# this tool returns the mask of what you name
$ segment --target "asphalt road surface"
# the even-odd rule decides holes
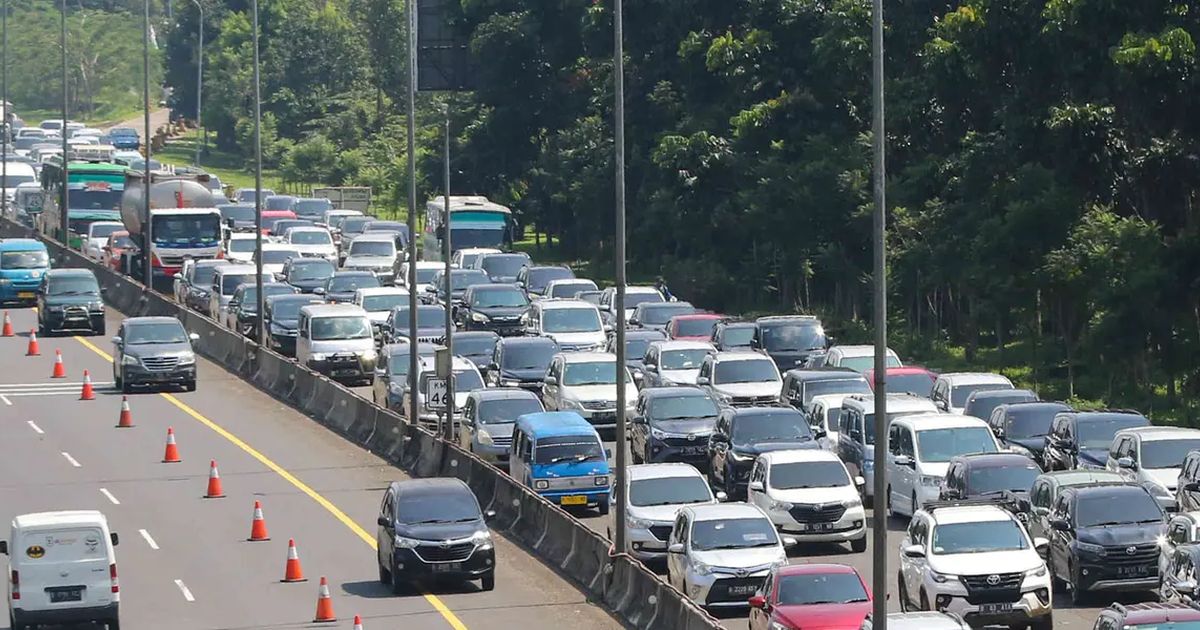
[[[620,628],[620,624],[562,578],[513,543],[497,536],[497,578],[494,592],[479,592],[477,583],[440,585],[397,596],[378,583],[374,552],[375,520],[383,488],[403,473],[207,361],[199,359],[200,383],[196,393],[144,393],[130,396],[135,428],[116,429],[121,395],[112,390],[108,337],[58,337],[40,340],[41,357],[26,357],[27,332],[0,340],[0,538],[8,538],[8,522],[17,514],[44,510],[100,509],[122,540],[116,551],[122,590],[122,618],[128,628],[233,629],[308,627],[315,611],[318,577],[328,576],[339,627],[350,628],[354,614],[363,615],[366,628]],[[308,583],[282,584],[288,538],[295,538]],[[254,500],[262,501],[271,541],[248,542]],[[217,461],[226,498],[204,499],[210,459]],[[161,464],[168,426],[174,427],[183,462]],[[83,369],[89,369],[98,394],[93,402],[78,400]],[[11,310],[17,331],[30,331],[36,319],[31,309]],[[50,379],[55,348],[62,349],[68,379]],[[108,334],[115,332],[121,316],[114,312],[108,318]]]

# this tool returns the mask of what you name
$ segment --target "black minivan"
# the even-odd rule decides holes
[[[483,513],[473,493],[462,480],[455,478],[427,478],[392,482],[384,494],[378,518],[377,557],[380,583],[391,586],[395,593],[401,593],[407,583],[425,579],[481,580],[482,590],[492,591],[495,583],[495,555],[493,541],[485,519],[493,516],[493,512]]]

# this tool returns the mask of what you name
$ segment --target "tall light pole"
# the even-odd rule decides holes
[[[417,346],[417,308],[418,304],[417,285],[417,253],[416,249],[417,235],[417,207],[415,161],[415,101],[417,78],[417,57],[416,0],[407,0],[407,15],[406,30],[408,39],[407,138],[408,203],[409,207],[408,224],[410,235],[408,270],[408,285],[410,301],[409,316],[409,401],[409,422],[416,423],[418,404],[418,376],[419,364]]]
[[[261,103],[260,80],[259,21],[258,0],[252,0],[253,22],[253,71],[254,93],[254,118],[255,184],[255,209],[256,243],[255,255],[256,277],[257,339],[261,343],[268,338],[264,328],[265,320],[265,312],[263,288],[262,229],[262,160],[261,137]]]
[[[454,350],[453,341],[454,327],[452,309],[452,263],[450,184],[450,119],[449,102],[445,106],[444,137],[444,167],[443,172],[445,189],[443,197],[444,201],[443,230],[443,252],[446,299],[445,314],[445,335],[444,344],[450,357],[450,370],[446,377],[446,423],[443,429],[443,435],[447,441],[455,441],[453,410],[455,406],[455,397],[453,364]],[[416,352],[415,345],[412,352]]]
[[[142,253],[144,266],[144,282],[147,290],[153,290],[153,232],[150,197],[151,185],[150,165],[152,156],[151,130],[150,121],[151,96],[149,83],[150,13],[150,0],[144,0],[143,46],[144,132],[145,143],[144,176],[144,188],[143,195],[145,220],[143,229],[144,235],[144,248]]]
[[[615,338],[617,385],[615,444],[616,448],[615,503],[615,548],[618,553],[624,553],[626,549],[625,521],[626,465],[626,385],[624,378],[626,366],[625,327],[626,254],[625,249],[625,180],[624,93],[623,66],[623,21],[622,0],[614,0],[614,102],[615,196],[615,240],[614,255],[616,263],[615,326]]]
[[[203,6],[199,0],[192,0],[199,12],[199,24],[197,58],[197,84],[196,107],[196,122],[199,130],[203,130],[202,115],[203,58],[204,56],[204,13]],[[198,137],[194,163],[199,167],[201,155],[201,147],[200,138]],[[202,131],[201,132],[206,140],[206,132]]]
[[[62,77],[62,126],[60,130],[62,154],[61,158],[62,162],[61,185],[62,191],[60,213],[60,234],[63,243],[69,245],[69,229],[68,152],[67,136],[68,96],[67,71],[66,38],[66,0],[62,0],[60,16],[60,33]]]
[[[886,232],[885,153],[883,14],[882,0],[873,0],[872,23],[872,104],[874,223],[874,316],[875,338],[874,361],[874,429],[875,433],[874,456],[875,466],[873,491],[875,499],[873,510],[872,589],[877,595],[873,603],[873,629],[887,630],[887,586],[889,573],[887,565],[887,518],[883,507],[887,499],[887,484],[888,422],[886,410],[886,350],[887,346],[886,263],[885,236]]]
[[[7,162],[9,145],[12,139],[11,123],[13,116],[8,103],[7,78],[8,59],[7,54],[7,26],[8,0],[3,0],[2,14],[0,12],[0,47],[3,59],[0,69],[0,100],[3,104],[4,113],[3,132],[2,162],[0,162],[0,181],[3,181],[3,190],[4,198],[1,204],[7,213],[8,207],[8,193],[9,183],[7,179]]]

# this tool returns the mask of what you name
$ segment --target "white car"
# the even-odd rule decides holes
[[[976,418],[935,413],[908,415],[893,419],[889,431],[889,449],[887,467],[889,482],[887,501],[887,511],[890,516],[901,514],[912,516],[928,502],[937,500],[951,459],[957,455],[1000,452],[1000,448],[986,422]]]
[[[900,545],[900,564],[898,583],[898,597],[901,610],[936,610],[954,613],[981,626],[994,624],[1043,630],[1053,629],[1051,577],[1039,553],[1049,545],[1045,538],[1030,539],[1021,523],[1008,511],[993,505],[947,505],[916,512]]]
[[[970,630],[970,626],[960,617],[949,613],[926,611],[916,611],[914,612],[888,613],[886,622],[888,630]],[[874,625],[870,614],[864,620],[859,630],[873,630]]]
[[[859,493],[865,482],[861,476],[852,479],[844,464],[830,451],[819,449],[796,450],[764,452],[755,462],[748,482],[748,501],[764,510],[776,527],[804,542],[831,543],[849,542],[852,552],[860,553],[866,550],[867,542],[866,516]]]
[[[557,353],[551,360],[542,388],[542,402],[548,411],[575,411],[598,429],[612,429],[616,427],[616,408],[618,373],[624,377],[626,395],[627,413],[633,416],[638,398],[638,390],[627,369],[622,367],[618,371],[615,355],[600,352]]]
[[[1189,452],[1200,449],[1200,430],[1181,427],[1147,426],[1120,430],[1114,435],[1106,463],[1106,469],[1119,473],[1126,479],[1144,486],[1161,502],[1167,499],[1173,500],[1184,460]]]
[[[417,295],[421,296],[427,293],[430,283],[439,271],[444,271],[446,265],[442,262],[430,261],[417,261],[413,263],[400,261],[394,281],[395,286],[408,288],[409,265],[416,264]]]
[[[836,452],[838,447],[838,433],[839,421],[843,408],[843,402],[850,394],[823,394],[812,397],[806,412],[809,423],[822,448]]]
[[[454,396],[454,414],[456,423],[461,422],[463,409],[472,391],[485,388],[482,377],[474,363],[464,357],[454,356],[452,362],[452,368],[455,387]],[[433,407],[428,403],[425,396],[426,382],[432,378],[437,378],[433,357],[421,357],[417,396],[418,412],[416,416],[419,422],[427,428],[437,427],[445,412],[445,402],[434,401]],[[411,418],[409,411],[411,401],[409,395],[404,395],[402,406],[402,414],[407,418]]]
[[[411,298],[405,289],[390,287],[372,287],[356,289],[352,302],[366,311],[369,318],[377,329],[384,324],[393,308],[399,306],[408,306]]]
[[[577,293],[588,291],[595,291],[599,289],[594,281],[584,278],[567,278],[565,279],[556,279],[548,282],[542,294],[537,298],[574,298]]]
[[[837,435],[837,453],[851,471],[866,479],[865,496],[874,500],[874,475],[876,464],[874,460],[875,410],[875,398],[873,394],[849,394],[843,399]],[[886,414],[891,420],[901,416],[919,414],[937,414],[936,408],[929,399],[909,394],[890,394],[886,395]]]
[[[82,240],[81,248],[88,259],[99,262],[103,257],[103,247],[108,243],[108,237],[114,232],[126,230],[124,223],[112,221],[98,221],[88,225],[86,234]]]
[[[667,541],[679,510],[686,505],[713,504],[725,500],[724,492],[715,495],[703,475],[693,466],[683,463],[653,463],[627,466],[626,519],[624,523],[628,553],[643,561],[665,558],[667,551]]]
[[[944,373],[939,375],[934,384],[930,397],[941,411],[951,413],[962,414],[967,401],[972,393],[983,390],[1014,389],[1014,385],[1007,377],[993,373]]]
[[[575,351],[588,352],[600,350],[606,343],[606,331],[598,310],[595,306],[582,300],[568,299],[545,299],[532,302],[529,309],[521,318],[527,335],[548,337],[554,340],[564,352]]]
[[[395,239],[391,233],[384,233],[365,233],[355,237],[346,250],[346,256],[340,268],[346,270],[370,271],[380,278],[381,284],[388,284],[397,258],[402,257],[402,253],[397,247]]]
[[[257,237],[254,233],[230,233],[225,243],[223,249],[225,258],[234,264],[252,264],[256,249]],[[269,242],[264,235],[263,240],[264,246]]]
[[[666,301],[661,292],[653,286],[626,286],[624,307],[626,323],[632,317],[637,306],[643,303],[657,303]],[[603,290],[599,302],[599,308],[604,314],[606,321],[613,322],[616,316],[615,305],[616,287],[609,287]]]
[[[749,608],[748,600],[761,586],[772,569],[788,564],[785,548],[797,544],[794,538],[781,538],[768,517],[756,506],[743,503],[690,506],[680,509],[669,538],[667,565],[669,583],[696,603],[707,608]]]
[[[294,227],[287,230],[283,237],[282,241],[298,250],[304,257],[318,257],[327,259],[336,264],[337,260],[337,248],[330,233],[327,229],[318,227]]]
[[[696,385],[701,366],[706,356],[717,351],[712,344],[700,341],[683,341],[668,340],[651,342],[643,358],[643,377],[642,386],[649,387],[684,385]]]
[[[266,243],[264,242],[262,246],[262,265],[263,273],[273,277],[277,277],[283,272],[284,264],[288,259],[295,257],[301,257],[301,254],[297,248],[291,245],[276,243]],[[250,264],[258,264],[253,255],[252,255]]]
[[[725,406],[770,405],[775,404],[779,401],[782,388],[782,379],[774,361],[765,355],[748,351],[710,353],[705,359],[696,380],[697,385],[709,391],[715,400]]]
[[[463,248],[455,251],[452,255],[451,260],[451,264],[453,268],[462,269],[472,268],[476,259],[486,254],[493,254],[502,253],[501,250],[493,248]]]
[[[829,349],[823,360],[823,366],[832,367],[842,367],[852,369],[858,372],[863,372],[874,369],[874,345],[839,345]],[[887,348],[885,358],[886,367],[903,367],[903,363],[892,349]]]

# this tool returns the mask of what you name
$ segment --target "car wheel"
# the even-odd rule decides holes
[[[1087,594],[1085,590],[1080,587],[1081,578],[1074,570],[1070,570],[1070,581],[1068,587],[1070,594],[1070,598],[1072,605],[1077,607],[1085,605],[1087,598]]]
[[[597,508],[599,514],[602,516],[609,514],[610,508],[609,503],[607,499],[602,499],[604,500],[599,501]]]
[[[904,581],[902,574],[898,573],[897,575],[898,593],[899,604],[901,612],[909,612],[911,609],[907,592],[907,588]]]
[[[483,591],[490,591],[494,590],[495,586],[495,575],[493,571],[482,576],[481,581],[481,586]]]
[[[925,611],[931,610],[928,599],[927,595],[923,589],[920,595],[920,610]]]
[[[197,387],[197,383],[194,379],[185,383],[184,389],[188,392],[192,392],[196,391]]]
[[[379,577],[379,580],[381,584],[386,586],[391,584],[391,572],[383,566],[385,565],[377,561]]]
[[[120,377],[116,380],[120,389],[123,394],[129,394],[133,392],[133,386],[125,378],[122,370]]]
[[[850,545],[852,553],[864,553],[867,547],[867,536],[865,532],[860,538],[852,540]]]
[[[106,623],[107,630],[120,630],[120,623],[119,619],[112,619]]]
[[[403,594],[406,589],[406,585],[400,577],[397,572],[393,570],[390,574],[391,589],[393,594],[398,595]]]
[[[1031,630],[1052,630],[1054,626],[1052,612],[1035,620],[1028,625]]]

